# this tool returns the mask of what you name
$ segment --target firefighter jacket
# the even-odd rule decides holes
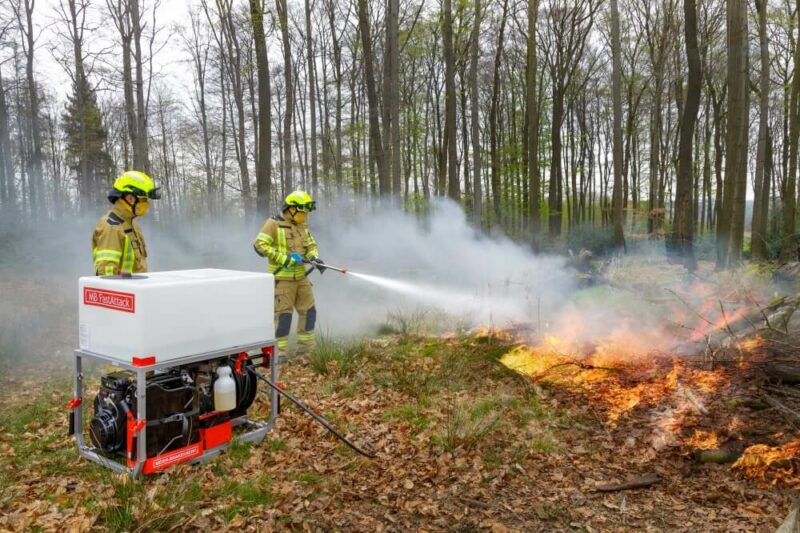
[[[147,251],[143,235],[140,227],[134,220],[132,213],[116,203],[108,212],[99,219],[93,231],[92,242],[95,275],[115,275],[121,273],[139,273],[147,271]]]
[[[317,245],[310,231],[305,223],[295,224],[289,220],[287,216],[280,214],[266,220],[255,240],[254,249],[259,255],[268,259],[268,272],[274,275],[276,280],[297,280],[305,278],[305,264],[288,266],[288,254],[297,253],[309,260],[318,257]]]

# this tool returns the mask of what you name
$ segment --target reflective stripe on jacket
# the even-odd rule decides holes
[[[139,226],[133,219],[132,214],[123,207],[115,204],[105,215],[98,220],[93,232],[92,243],[94,270],[96,275],[115,275],[121,272],[130,273],[139,273],[147,271],[147,251],[143,235]]]
[[[288,256],[292,253],[297,253],[306,259],[312,259],[318,256],[317,244],[306,224],[294,224],[281,214],[266,220],[254,242],[254,249],[259,255],[268,259],[268,272],[273,274],[277,280],[296,280],[305,278],[305,264],[287,266]]]

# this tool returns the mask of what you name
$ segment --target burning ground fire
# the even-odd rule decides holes
[[[744,421],[730,408],[744,393],[741,376],[749,369],[747,363],[711,368],[699,368],[677,354],[688,342],[700,347],[699,341],[726,330],[748,313],[746,306],[728,310],[719,304],[715,309],[709,302],[689,329],[688,339],[678,339],[667,326],[657,325],[638,331],[633,320],[624,320],[607,334],[592,337],[578,313],[567,317],[557,334],[546,334],[534,342],[516,346],[500,360],[504,365],[541,383],[550,385],[569,394],[582,396],[605,425],[613,430],[622,424],[634,421],[645,430],[637,445],[646,447],[645,455],[652,457],[660,453],[675,452],[687,457],[709,452],[710,462],[715,462],[713,453],[723,454],[720,450],[737,450],[730,462],[741,456],[734,466],[749,478],[800,486],[798,463],[800,456],[800,439],[778,447],[758,444],[747,447],[752,420]],[[757,336],[736,342],[740,353],[756,353],[763,341]],[[672,315],[690,323],[685,315]]]

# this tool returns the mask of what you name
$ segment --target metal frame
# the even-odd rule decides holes
[[[109,364],[134,372],[136,377],[137,422],[146,420],[146,388],[138,385],[146,382],[147,372],[169,368],[226,357],[231,355],[272,347],[273,351],[270,361],[270,378],[273,383],[277,382],[281,360],[276,351],[275,340],[232,347],[178,358],[146,366],[135,366],[131,363],[112,357],[80,349],[74,350],[74,391],[73,398],[83,398],[83,375],[82,368],[83,360],[87,359]],[[137,443],[136,464],[132,468],[108,457],[100,450],[87,444],[84,438],[83,417],[83,407],[82,403],[74,408],[74,432],[79,452],[83,457],[119,473],[128,473],[134,479],[140,476],[147,460],[146,451],[146,421],[139,432]],[[279,412],[279,393],[271,389],[270,402],[270,415],[267,421],[254,421],[242,416],[232,421],[234,426],[247,425],[249,430],[233,437],[232,441],[260,443],[274,424]],[[206,461],[220,454],[230,444],[224,444],[204,451],[202,455],[188,462],[195,463]]]

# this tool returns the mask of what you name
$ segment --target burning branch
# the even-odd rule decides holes
[[[735,339],[737,338],[729,323],[722,300],[719,300],[719,304],[721,312],[721,315],[724,321],[725,327],[727,332]]]
[[[556,368],[573,365],[578,367],[582,370],[603,370],[613,372],[621,372],[623,370],[616,368],[596,366],[580,361],[576,359],[576,360],[559,363],[552,366],[542,371],[539,375],[534,377],[534,381],[538,381],[542,379],[550,372]]]
[[[699,318],[711,326],[712,328],[716,325],[698,312],[676,292],[668,288],[663,289],[672,294],[685,306],[694,314]]]

